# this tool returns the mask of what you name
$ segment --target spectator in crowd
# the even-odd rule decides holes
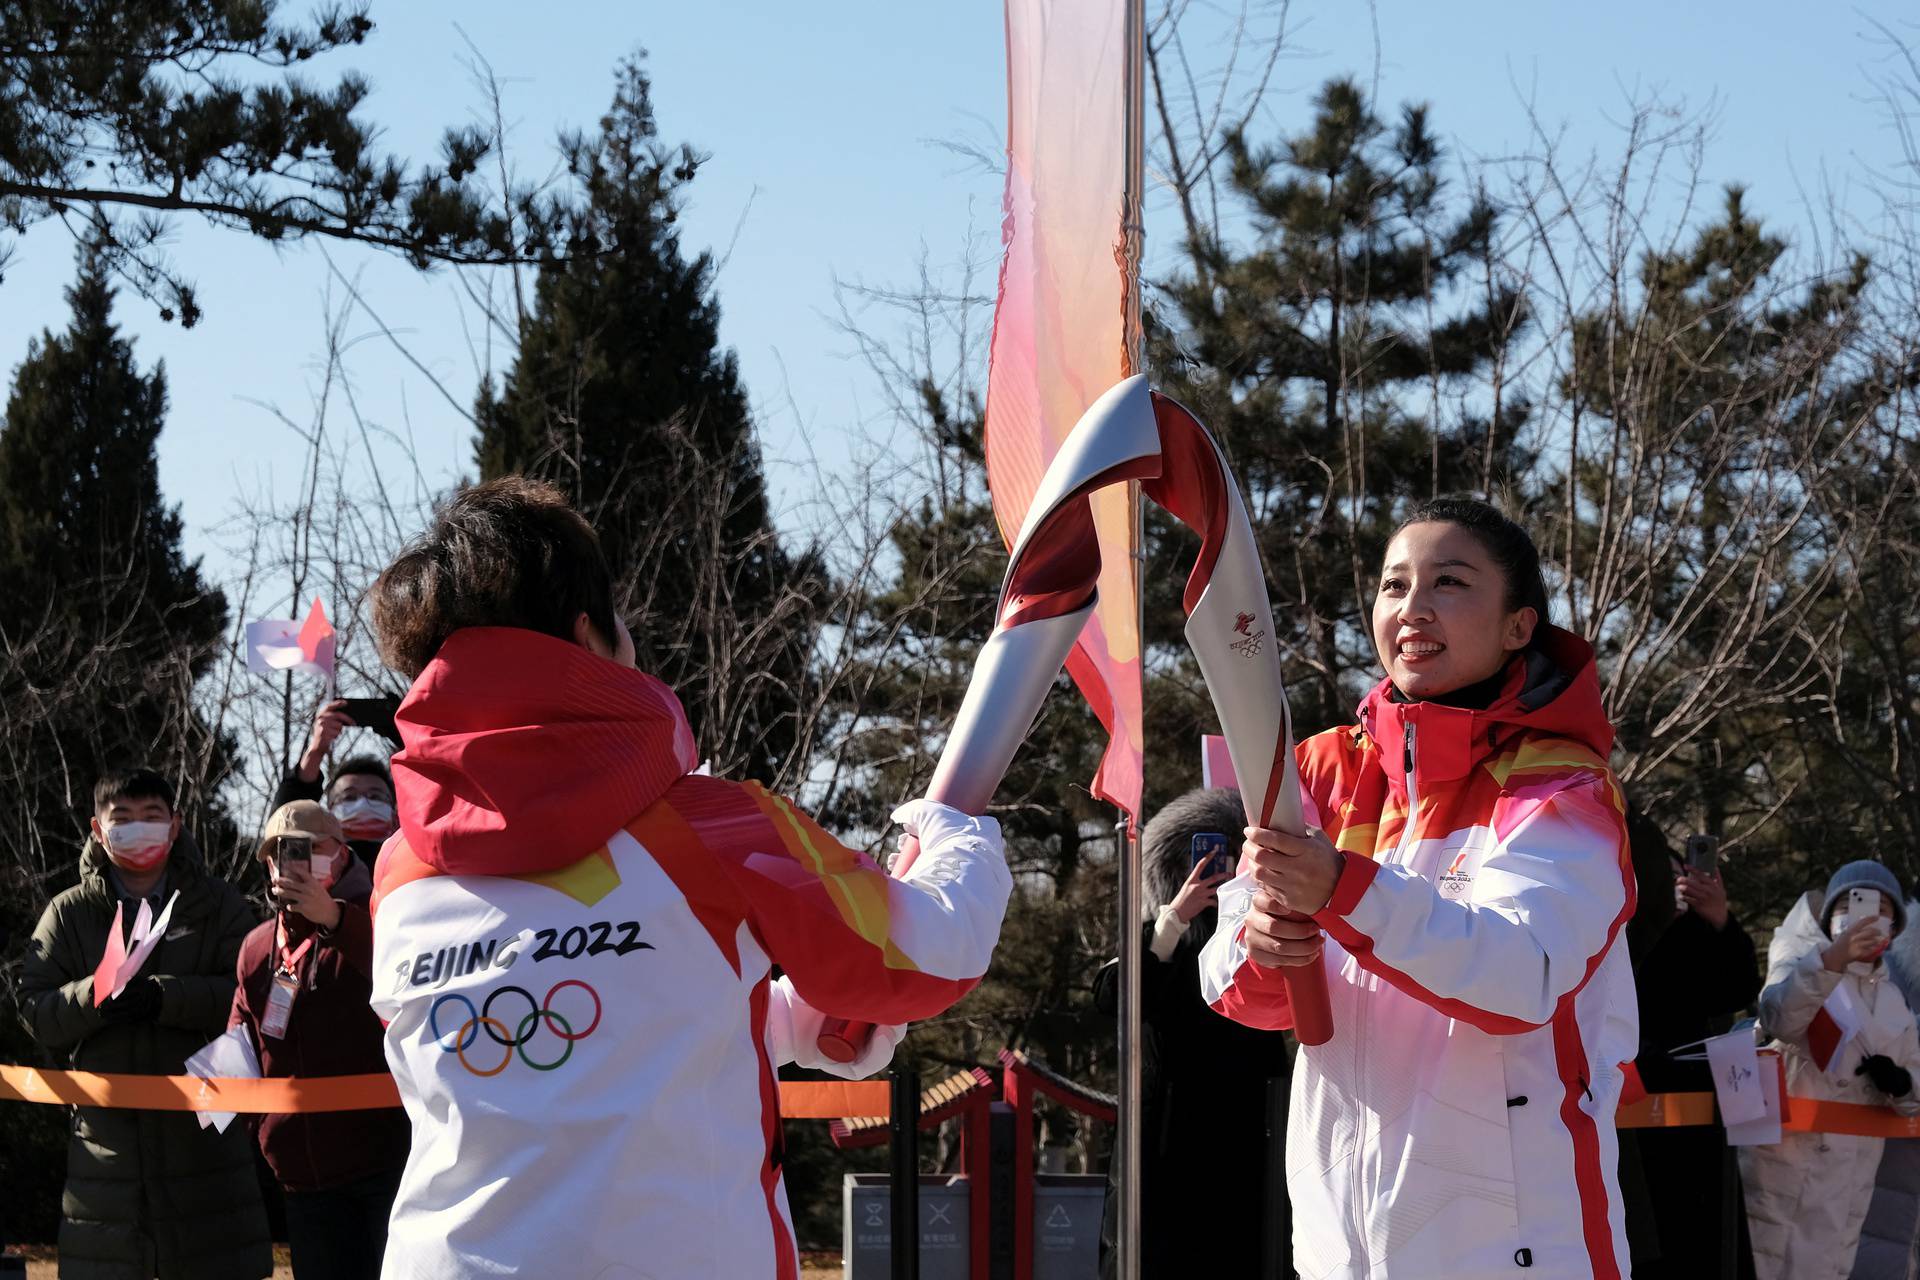
[[[89,1072],[173,1075],[226,1024],[238,951],[255,918],[238,890],[207,873],[177,811],[172,784],[149,769],[108,772],[95,786],[91,831],[80,858],[80,884],[56,896],[40,917],[20,974],[21,1011],[28,1030],[42,1047]],[[191,1112],[82,1107],[75,1110],[59,1236],[60,1273],[69,1280],[152,1278],[164,1280],[258,1280],[272,1271],[268,1232],[250,1144],[242,1127],[202,1128]],[[119,907],[123,932],[131,932],[141,901],[149,903],[156,919],[171,898],[174,904],[162,939],[123,992],[96,1006],[93,985]]]
[[[1832,876],[1824,892],[1805,893],[1776,931],[1769,948],[1767,984],[1760,996],[1760,1023],[1784,1053],[1788,1094],[1799,1097],[1892,1107],[1905,1115],[1920,1114],[1912,1072],[1920,1067],[1920,1036],[1906,1001],[1886,975],[1882,957],[1890,929],[1897,934],[1905,922],[1905,905],[1896,877],[1881,863],[1864,860],[1847,864]],[[1758,1280],[1845,1280],[1852,1268],[1883,1147],[1882,1138],[1832,1133],[1786,1133],[1779,1144],[1743,1147],[1740,1156]],[[1849,907],[1851,889],[1870,890],[1878,897],[1876,909],[1857,913]],[[1834,1049],[1836,1027],[1855,1022],[1858,1029]]]
[[[1760,991],[1760,976],[1753,942],[1730,908],[1720,872],[1689,868],[1657,825],[1638,811],[1629,812],[1628,827],[1639,883],[1639,905],[1627,933],[1634,952],[1640,1028],[1636,1070],[1647,1092],[1712,1091],[1713,1083],[1705,1061],[1675,1061],[1668,1051],[1724,1032]],[[1658,1252],[1645,1256],[1635,1245],[1635,1280],[1716,1280],[1726,1274],[1751,1280],[1753,1267],[1736,1157],[1717,1118],[1711,1126],[1639,1129],[1623,1135],[1622,1151],[1636,1153]],[[1732,1272],[1723,1271],[1723,1257],[1732,1251]]]
[[[295,800],[322,801],[342,823],[351,850],[370,873],[382,842],[397,829],[392,779],[388,767],[377,755],[356,754],[334,767],[323,788],[321,784],[323,765],[344,728],[356,727],[344,700],[337,700],[324,705],[313,724],[306,749],[296,767],[284,775],[272,798],[275,810]]]
[[[1321,966],[1330,998],[1333,1038],[1301,1049],[1294,1064],[1286,1151],[1296,1267],[1307,1276],[1401,1275],[1430,1276],[1623,1275],[1630,1266],[1617,1182],[1615,1108],[1636,1042],[1631,961],[1616,935],[1633,910],[1635,889],[1619,785],[1606,763],[1612,742],[1591,645],[1551,625],[1538,551],[1524,530],[1483,502],[1445,497],[1418,505],[1387,543],[1371,624],[1385,677],[1361,703],[1356,722],[1308,737],[1296,751],[1308,833],[1251,829],[1238,878],[1220,889],[1221,921],[1201,959],[1203,989],[1215,1008],[1253,1027],[1293,1026],[1284,968]]]
[[[1275,1232],[1283,1244],[1276,1280],[1292,1277],[1288,1204],[1284,1185],[1268,1186],[1267,1081],[1289,1077],[1287,1037],[1242,1026],[1210,1010],[1200,991],[1199,955],[1218,923],[1217,890],[1233,873],[1214,874],[1212,861],[1193,859],[1196,835],[1224,836],[1226,865],[1233,866],[1246,819],[1239,794],[1227,789],[1189,791],[1160,809],[1141,834],[1146,919],[1142,927],[1142,1090],[1141,1275],[1148,1280],[1205,1274],[1262,1280],[1264,1232]],[[1101,1248],[1103,1276],[1117,1275],[1115,1177],[1111,1170]],[[1106,1013],[1119,1012],[1118,963],[1103,967],[1093,986],[1096,1006]]]
[[[414,1131],[389,1230],[385,1275],[551,1274],[672,1276],[794,1276],[799,1267],[781,1171],[781,1131],[766,1008],[777,964],[809,1008],[884,1025],[942,1012],[986,972],[1011,887],[996,823],[921,800],[895,813],[923,850],[904,878],[893,878],[762,787],[696,775],[695,739],[676,696],[638,670],[597,536],[551,485],[507,476],[459,492],[374,585],[373,622],[387,663],[414,681],[397,717],[406,748],[393,758],[401,832],[381,853],[374,890],[374,1009],[387,1021],[386,1052]]]
[[[1920,1280],[1920,1138],[1895,1138],[1886,1140],[1853,1269],[1852,1280]],[[1910,1011],[1920,1009],[1920,929],[1906,928],[1895,936],[1884,957],[1887,975],[1900,992]],[[1920,887],[1909,894],[1905,918],[1914,920],[1913,903],[1920,898]]]
[[[369,1005],[372,987],[372,926],[367,907],[372,879],[347,849],[340,820],[316,802],[299,800],[276,809],[266,825],[258,854],[266,863],[278,912],[248,934],[241,948],[229,1024],[247,1029],[266,1077],[317,1077],[386,1072],[382,1026]],[[379,1280],[388,1218],[409,1147],[409,1125],[403,1109],[386,1109],[261,1116],[256,1130],[260,1150],[284,1194],[294,1280]],[[311,842],[307,864],[280,858],[282,838],[298,835]]]

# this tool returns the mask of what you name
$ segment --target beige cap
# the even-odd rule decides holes
[[[265,826],[257,852],[257,857],[266,858],[273,856],[278,837],[284,834],[302,833],[310,835],[317,841],[329,838],[344,844],[345,836],[339,820],[324,806],[312,800],[295,800],[283,805],[270,816]]]

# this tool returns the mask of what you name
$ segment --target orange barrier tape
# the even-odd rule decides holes
[[[383,1073],[332,1077],[251,1079],[95,1073],[0,1065],[0,1099],[120,1108],[251,1113],[331,1112],[395,1107],[401,1104],[392,1076]]]
[[[1616,1112],[1616,1128],[1655,1128],[1711,1125],[1716,1119],[1715,1095],[1711,1092],[1653,1093],[1634,1103],[1621,1105]]]
[[[383,1073],[330,1077],[249,1079],[93,1073],[0,1064],[0,1100],[137,1109],[287,1114],[376,1109],[401,1105],[392,1076]],[[885,1080],[870,1081],[780,1082],[783,1118],[816,1120],[888,1114],[890,1097],[889,1084]]]
[[[1890,1138],[1920,1137],[1920,1116],[1903,1116],[1885,1107],[1788,1096],[1782,1131]],[[1701,1126],[1716,1122],[1715,1095],[1710,1092],[1653,1094],[1638,1103],[1620,1106],[1615,1120],[1618,1128],[1651,1128]]]
[[[890,1114],[891,1086],[886,1079],[857,1081],[780,1082],[781,1114],[786,1119],[832,1120],[860,1116],[886,1116]]]
[[[1903,1116],[1883,1107],[1831,1101],[1823,1101],[1789,1096],[1787,1100],[1787,1112],[1782,1126],[1785,1131],[1820,1133],[1872,1137],[1899,1138],[1920,1136],[1920,1116]]]
[[[331,1077],[250,1079],[91,1073],[0,1064],[0,1100],[134,1109],[286,1114],[349,1111],[399,1106],[399,1097],[392,1077],[384,1073]],[[816,1120],[886,1116],[890,1109],[890,1087],[885,1080],[780,1082],[781,1112],[785,1119]],[[1907,1117],[1882,1107],[1789,1097],[1782,1130],[1876,1137],[1920,1137],[1920,1116]],[[1666,1128],[1710,1125],[1717,1116],[1712,1092],[1657,1093],[1617,1109],[1618,1128]]]

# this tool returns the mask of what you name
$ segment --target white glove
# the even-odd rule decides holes
[[[907,1030],[906,1024],[876,1025],[863,1053],[853,1061],[844,1063],[830,1061],[819,1052],[817,1041],[826,1016],[806,1003],[794,990],[790,979],[781,977],[770,984],[767,1017],[767,1049],[775,1068],[788,1063],[821,1070],[844,1079],[854,1080],[873,1076],[888,1066],[896,1046]]]

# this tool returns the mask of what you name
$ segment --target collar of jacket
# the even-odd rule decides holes
[[[1379,753],[1381,766],[1393,784],[1405,786],[1408,731],[1413,730],[1422,782],[1441,783],[1462,778],[1516,732],[1529,731],[1570,738],[1588,747],[1604,759],[1611,750],[1614,732],[1604,713],[1593,649],[1584,639],[1551,626],[1538,646],[1510,662],[1502,690],[1485,709],[1452,707],[1435,702],[1398,702],[1390,680],[1382,680],[1359,705],[1359,723]]]
[[[415,857],[448,874],[516,875],[558,870],[593,852],[696,766],[694,737],[678,698],[659,679],[596,656],[580,646],[527,629],[475,626],[448,636],[395,714],[405,748],[391,758],[401,836]]]

